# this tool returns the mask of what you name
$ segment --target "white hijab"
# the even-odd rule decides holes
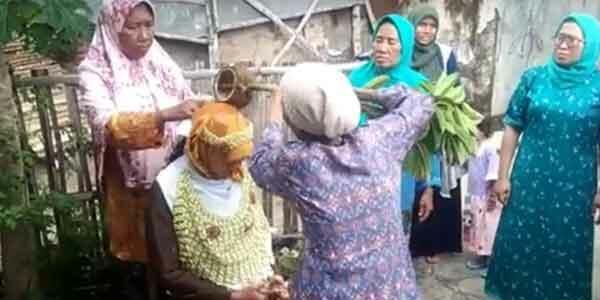
[[[199,195],[198,199],[201,201],[201,205],[211,213],[221,217],[228,217],[232,216],[239,210],[242,197],[242,188],[241,184],[230,179],[218,180],[207,179],[196,172],[189,161],[187,156],[183,155],[172,163],[159,173],[156,179],[160,187],[164,197],[171,211],[177,203],[177,184],[179,180],[179,176],[185,171],[189,172],[191,176],[191,182],[193,190]]]
[[[344,74],[327,65],[318,63],[304,63],[296,66],[287,72],[282,78],[280,84],[282,91],[284,113],[290,123],[296,128],[317,136],[323,136],[332,139],[348,133],[358,127],[360,116],[360,103],[354,92],[350,82]]]

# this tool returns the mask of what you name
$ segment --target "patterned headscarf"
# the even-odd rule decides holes
[[[95,142],[97,143],[99,172],[102,174],[103,163],[102,159],[106,144],[106,124],[115,113],[126,112],[152,112],[173,106],[186,99],[192,98],[193,94],[184,80],[182,72],[176,64],[155,40],[146,55],[136,61],[126,57],[121,48],[118,36],[131,12],[137,5],[144,4],[148,5],[156,19],[156,13],[151,3],[146,0],[105,0],[99,14],[95,32],[86,57],[79,68],[83,96],[80,104],[89,115]],[[165,139],[162,148],[137,151],[117,150],[117,156],[124,175],[127,186],[144,186],[149,187],[159,170],[164,166],[167,155],[174,142],[176,124],[166,123],[164,130]]]
[[[228,169],[230,173],[230,178],[236,181],[241,181],[243,175],[242,162],[251,155],[253,147],[253,130],[252,123],[242,115],[240,111],[233,106],[222,102],[213,102],[204,105],[194,113],[192,127],[186,145],[186,154],[192,164],[201,174],[210,179],[219,179],[214,168]]]
[[[150,87],[156,85],[164,93],[171,97],[180,98],[191,95],[191,91],[185,82],[181,70],[171,58],[155,40],[145,56],[135,61],[127,58],[120,48],[118,34],[122,31],[127,18],[133,9],[140,4],[147,4],[156,18],[156,13],[152,4],[146,0],[105,0],[98,18],[97,27],[86,58],[80,68],[93,70],[100,74],[109,86],[114,94],[118,94],[119,90],[131,86],[137,86],[147,81]]]

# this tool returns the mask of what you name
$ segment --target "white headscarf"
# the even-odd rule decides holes
[[[283,111],[288,121],[296,128],[317,136],[323,136],[332,139],[348,133],[358,127],[360,116],[360,104],[347,77],[342,73],[327,65],[316,63],[304,63],[296,66],[289,71],[285,73],[280,83],[283,99]]]

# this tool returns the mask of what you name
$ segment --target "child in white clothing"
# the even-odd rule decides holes
[[[470,198],[470,203],[472,218],[472,227],[470,231],[470,236],[465,237],[465,243],[466,249],[476,254],[475,258],[467,262],[467,267],[474,270],[487,268],[488,260],[491,254],[494,240],[500,217],[502,210],[502,205],[492,197],[491,189],[498,176],[499,157],[497,148],[489,141],[490,133],[488,120],[484,120],[478,127],[478,139],[479,145],[476,154],[468,162],[468,194]]]

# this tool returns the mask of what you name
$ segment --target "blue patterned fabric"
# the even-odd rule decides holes
[[[420,299],[406,238],[403,233],[401,220],[397,215],[395,193],[400,174],[399,165],[391,162],[401,161],[423,131],[433,112],[432,99],[400,85],[381,90],[383,103],[390,112],[343,137],[343,144],[329,145],[310,141],[284,142],[282,129],[278,126],[269,125],[249,162],[249,169],[258,186],[294,203],[302,219],[305,241],[304,258],[291,288],[292,299],[299,300],[385,300],[407,300]],[[403,90],[408,96],[405,100],[393,97],[395,90]]]

